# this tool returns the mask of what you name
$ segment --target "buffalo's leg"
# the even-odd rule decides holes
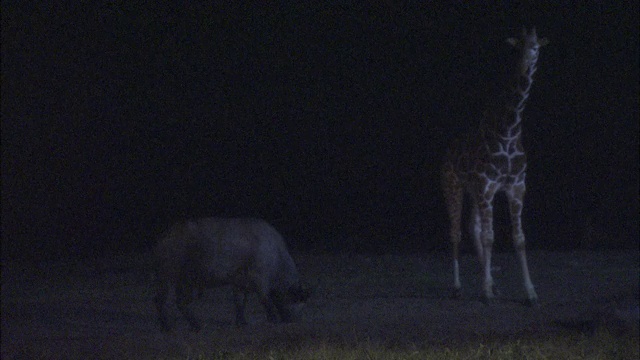
[[[289,323],[293,321],[293,316],[287,304],[287,299],[286,295],[280,292],[272,292],[271,298],[273,303],[275,306],[282,321],[282,322]]]
[[[273,302],[271,294],[268,294],[260,293],[260,300],[264,307],[266,312],[268,321],[274,323],[278,322],[277,309]]]
[[[182,284],[178,284],[176,287],[176,303],[177,307],[189,323],[190,327],[193,331],[198,331],[202,328],[200,324],[189,305],[190,305],[193,299],[193,288],[190,286]]]
[[[157,309],[159,320],[160,325],[163,331],[170,331],[173,326],[169,321],[164,307],[167,299],[169,288],[166,282],[159,280],[157,282],[157,291],[154,301]]]
[[[235,288],[233,290],[234,303],[236,308],[236,325],[240,326],[248,324],[245,317],[245,311],[247,299],[247,293],[241,289]]]

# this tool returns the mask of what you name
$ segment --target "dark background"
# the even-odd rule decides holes
[[[137,2],[60,5],[2,1],[2,253],[4,258],[56,259],[62,257],[86,257],[149,249],[168,223],[192,216],[258,216],[272,222],[286,237],[291,247],[302,251],[410,253],[448,248],[448,221],[440,192],[438,171],[448,141],[478,120],[484,105],[499,90],[510,71],[513,53],[505,39],[519,34],[523,25],[537,27],[539,36],[549,38],[550,44],[542,49],[538,69],[525,113],[524,138],[529,158],[524,224],[529,248],[552,249],[638,247],[638,140],[639,76],[638,2],[574,4],[573,0],[553,2],[553,6],[465,4],[425,5],[420,2],[317,2],[251,6],[224,1],[214,6],[162,1],[142,6]],[[496,222],[498,248],[511,249],[504,199],[498,198]]]

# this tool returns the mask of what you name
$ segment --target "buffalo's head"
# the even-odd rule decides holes
[[[282,322],[288,323],[292,322],[296,322],[300,320],[300,314],[307,300],[311,296],[312,290],[298,285],[289,287],[285,292],[275,292],[273,295],[273,300],[280,315]]]

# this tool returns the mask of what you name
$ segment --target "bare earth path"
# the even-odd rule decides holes
[[[590,333],[601,327],[638,336],[638,303],[640,268],[638,251],[574,252],[538,252],[529,253],[530,268],[541,300],[539,309],[521,305],[525,296],[515,255],[511,253],[495,255],[495,277],[501,296],[495,304],[487,305],[481,303],[477,260],[471,254],[462,258],[461,268],[464,296],[458,300],[450,299],[451,268],[448,254],[436,253],[419,256],[346,256],[293,254],[302,276],[316,290],[304,311],[302,323],[284,325],[267,323],[263,310],[253,297],[248,307],[248,327],[235,328],[231,295],[228,288],[208,290],[196,308],[207,326],[199,333],[189,332],[185,321],[181,319],[176,330],[167,334],[160,332],[151,300],[153,295],[152,280],[147,256],[105,260],[99,265],[84,266],[52,263],[27,271],[16,265],[2,264],[2,358],[154,358],[176,356],[186,358],[201,351],[216,353],[293,346],[313,346],[321,343],[356,344],[369,343],[395,347],[447,346],[474,339],[515,339],[525,337],[550,337],[559,332],[572,331]]]

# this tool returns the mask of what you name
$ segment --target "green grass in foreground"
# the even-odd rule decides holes
[[[581,334],[571,334],[545,340],[517,340],[505,342],[487,342],[473,341],[461,347],[450,348],[443,345],[431,347],[427,346],[417,346],[414,350],[402,349],[388,349],[378,345],[365,343],[357,347],[345,345],[325,344],[287,349],[281,349],[235,353],[222,352],[213,354],[197,353],[189,355],[187,359],[341,359],[347,360],[358,359],[506,359],[640,359],[638,337],[627,334],[621,337],[607,331],[601,331],[593,336]]]

